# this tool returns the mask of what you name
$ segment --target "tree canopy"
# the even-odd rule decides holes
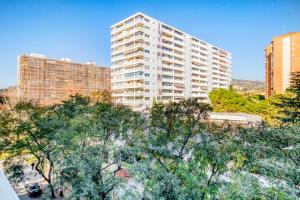
[[[218,88],[209,93],[210,100],[213,107],[213,111],[218,112],[239,112],[251,114],[255,114],[261,116],[265,122],[271,125],[280,125],[281,123],[280,117],[282,117],[281,108],[275,105],[281,103],[281,95],[274,96],[267,99],[264,98],[260,95],[252,94],[244,95],[246,94],[241,94],[232,89],[228,89]]]
[[[20,103],[11,109],[0,110],[0,153],[7,153],[11,156],[7,162],[6,172],[11,182],[23,182],[24,156],[30,155],[34,157],[36,165],[35,169],[43,178],[47,182],[49,190],[49,198],[57,195],[59,191],[68,191],[67,199],[97,199],[101,200],[114,199],[163,199],[167,200],[186,199],[296,199],[300,198],[300,134],[300,129],[295,123],[277,127],[272,127],[263,125],[258,127],[233,129],[227,128],[214,128],[206,119],[207,113],[213,109],[209,104],[203,103],[198,98],[167,103],[155,102],[149,112],[144,114],[133,111],[127,107],[104,101],[94,101],[87,97],[76,95],[61,104],[45,107],[36,106],[26,102]],[[232,110],[240,113],[240,109],[254,110],[251,106],[256,106],[257,112],[267,113],[269,102],[258,96],[244,97],[231,90],[218,89],[210,94],[215,109],[221,110],[232,104],[237,104]],[[225,103],[215,103],[225,97],[229,100]],[[237,102],[234,98],[241,99]]]

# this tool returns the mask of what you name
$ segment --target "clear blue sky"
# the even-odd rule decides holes
[[[16,84],[17,74],[17,57],[20,52],[27,53],[31,52],[43,54],[50,58],[68,57],[77,62],[85,62],[93,59],[98,65],[110,66],[110,26],[115,23],[139,11],[182,30],[201,39],[232,52],[233,56],[233,78],[253,80],[264,80],[264,48],[274,36],[293,31],[300,31],[300,0],[189,0],[106,0],[81,0],[4,0],[0,0],[0,88],[2,88]]]

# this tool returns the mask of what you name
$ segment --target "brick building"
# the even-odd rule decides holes
[[[65,58],[60,60],[49,59],[42,55],[34,54],[22,55],[18,57],[18,73],[17,94],[18,100],[29,101],[42,105],[49,105],[57,103],[67,99],[70,95],[79,94],[86,96],[90,95],[92,92],[97,91],[110,90],[110,68],[100,67],[96,66],[95,63],[91,62],[84,64],[75,63],[70,60]]]
[[[270,44],[266,47],[265,52],[266,81],[266,96],[269,96],[273,94],[279,94],[284,93],[286,89],[290,87],[290,77],[291,73],[300,71],[300,32],[292,32],[279,36],[275,37]]]

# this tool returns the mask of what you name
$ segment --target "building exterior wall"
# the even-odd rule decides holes
[[[269,96],[273,94],[280,94],[284,93],[286,89],[290,87],[290,73],[300,71],[300,32],[293,32],[291,33],[285,34],[274,38],[271,43],[265,50],[266,68],[266,96]]]
[[[266,69],[265,67],[266,75],[265,73],[266,83],[266,96],[270,96],[272,92],[273,88],[272,75],[273,77],[272,62],[272,45],[268,45],[266,49],[265,50],[265,63]]]
[[[40,55],[22,55],[18,57],[18,74],[17,95],[20,100],[30,101],[42,105],[49,105],[57,103],[67,99],[70,95],[79,94],[86,96],[90,95],[92,91],[110,90],[110,68],[100,67],[96,66],[94,63],[82,64],[74,63],[67,59],[58,60],[50,59]]]
[[[151,106],[154,100],[163,102],[176,101],[193,97],[200,97],[204,102],[208,102],[208,92],[215,88],[228,88],[231,81],[231,53],[210,44],[150,17],[141,13],[137,13],[116,24],[111,27],[111,36],[112,92],[116,102],[130,106],[136,110],[142,110]]]
[[[15,86],[11,86],[11,87],[4,89],[3,88],[1,92],[0,90],[0,96],[4,97],[5,103],[11,105],[15,105],[17,102],[17,87]]]

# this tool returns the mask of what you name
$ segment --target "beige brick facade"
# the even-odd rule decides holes
[[[49,105],[62,102],[62,101],[67,99],[70,95],[79,94],[86,96],[90,95],[92,92],[97,91],[110,90],[110,68],[100,67],[97,66],[93,63],[81,64],[72,62],[68,59],[59,60],[49,59],[40,55],[22,55],[18,57],[18,74],[17,95],[19,100],[28,101],[42,105]]]

